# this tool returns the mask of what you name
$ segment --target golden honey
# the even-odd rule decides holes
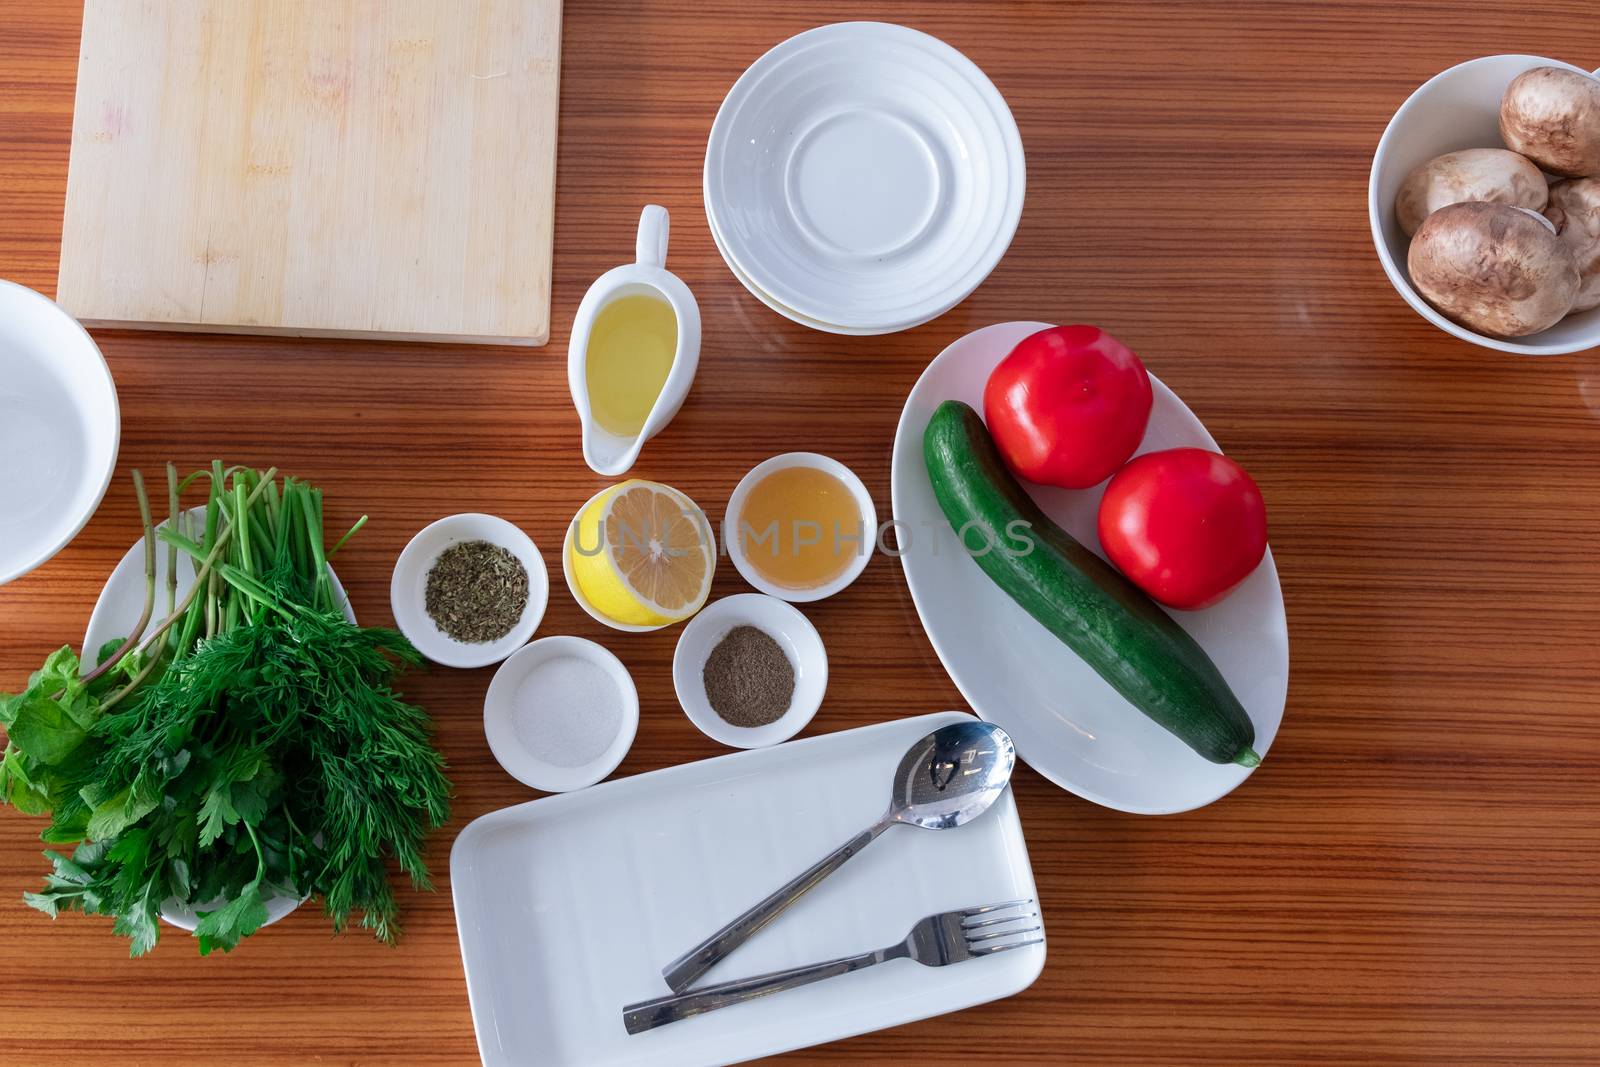
[[[773,470],[753,485],[740,510],[738,535],[746,562],[768,582],[790,589],[816,588],[837,579],[865,549],[870,532],[864,530],[861,510],[852,489],[834,475],[811,466],[793,466]]]

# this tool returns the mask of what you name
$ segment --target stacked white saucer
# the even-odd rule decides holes
[[[794,322],[831,333],[871,335],[895,332],[929,321],[956,305],[974,290],[998,263],[1016,230],[1024,200],[1025,166],[1020,134],[1003,97],[979,68],[956,49],[920,31],[884,23],[856,22],[823,26],[797,35],[769,50],[738,79],[719,110],[709,139],[704,176],[705,206],[715,242],[732,272],[757,299]]]

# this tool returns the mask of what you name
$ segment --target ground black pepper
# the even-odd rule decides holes
[[[526,607],[529,589],[528,573],[516,556],[504,548],[480,539],[454,544],[440,554],[426,575],[424,606],[428,615],[446,636],[464,643],[488,643],[502,638],[514,628]]]
[[[794,669],[783,649],[769,634],[750,624],[733,627],[714,647],[703,668],[703,678],[709,703],[719,716],[733,726],[756,727],[776,721],[788,710],[795,687]]]

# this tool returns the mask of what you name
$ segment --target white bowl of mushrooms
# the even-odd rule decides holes
[[[1565,62],[1531,55],[1496,55],[1468,61],[1440,73],[1417,89],[1395,113],[1378,145],[1369,181],[1369,214],[1375,244],[1386,273],[1398,292],[1420,315],[1452,335],[1481,346],[1519,354],[1554,355],[1600,346],[1600,77]]]

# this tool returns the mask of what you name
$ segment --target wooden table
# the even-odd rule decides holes
[[[94,521],[56,560],[0,590],[0,686],[15,688],[52,647],[79,640],[100,583],[136,533],[129,469],[228,461],[281,466],[327,488],[334,526],[364,510],[373,518],[339,565],[362,618],[388,621],[387,575],[400,547],[426,519],[482,509],[521,524],[550,555],[575,507],[602,483],[582,463],[564,372],[565,331],[588,280],[628,256],[640,204],[659,201],[674,212],[672,266],[697,292],[706,322],[701,372],[686,408],[636,468],[719,509],[742,471],[777,451],[817,448],[853,466],[887,507],[890,443],[903,397],[927,361],[952,339],[986,323],[1021,318],[1097,322],[1127,340],[1256,476],[1266,494],[1292,631],[1293,669],[1286,721],[1262,769],[1231,797],[1188,815],[1146,819],[1099,809],[1022,770],[1015,784],[1052,939],[1047,970],[1029,991],[1001,1004],[789,1056],[791,1064],[980,1062],[1015,1064],[1596,1063],[1600,1043],[1600,352],[1531,361],[1471,347],[1437,332],[1401,302],[1379,269],[1366,225],[1365,186],[1371,150],[1394,108],[1428,75],[1476,54],[1526,52],[1600,64],[1592,4],[1327,3],[878,3],[871,15],[924,28],[969,53],[1010,100],[1028,152],[1028,204],[1010,254],[974,297],[932,324],[888,338],[834,338],[790,325],[747,296],[718,259],[699,199],[703,144],[722,93],[763,49],[805,27],[862,14],[860,4],[700,0],[690,5],[567,0],[553,338],[541,351],[125,333],[98,336],[119,385],[124,420],[118,477]],[[40,879],[36,822],[0,812],[0,946],[6,1062],[469,1063],[475,1052],[448,891],[406,897],[407,937],[392,951],[356,933],[335,939],[309,907],[226,958],[202,959],[176,935],[138,962],[102,920],[47,920],[17,900]],[[9,0],[0,10],[0,276],[54,292],[80,13],[60,0]],[[831,688],[811,734],[962,704],[921,631],[897,563],[880,556],[849,591],[810,610],[832,652]],[[560,589],[541,630],[603,639],[637,677],[644,720],[622,775],[719,754],[677,709],[668,674],[675,631],[623,638],[596,625]],[[410,680],[410,693],[434,712],[456,786],[455,819],[430,850],[441,874],[455,830],[474,816],[530,796],[491,760],[478,717],[490,672],[439,670]],[[743,587],[725,564],[714,594]]]

